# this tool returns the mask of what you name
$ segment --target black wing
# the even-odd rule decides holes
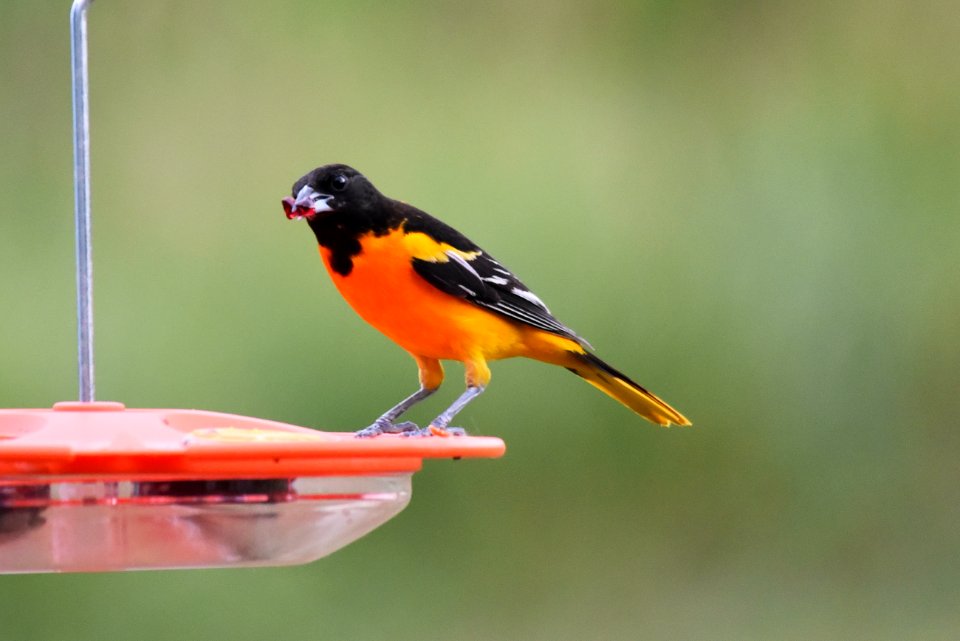
[[[413,260],[413,269],[429,283],[448,294],[459,297],[511,319],[588,345],[576,333],[553,317],[546,305],[515,276],[492,257],[476,248],[463,252],[449,250],[445,252],[447,260],[425,260],[417,258]]]
[[[448,294],[461,298],[513,320],[571,339],[589,348],[589,343],[553,317],[546,305],[506,268],[458,231],[423,211],[399,201],[391,201],[402,213],[404,229],[409,233],[424,233],[438,243],[438,255],[413,259],[413,269],[427,282]],[[443,252],[439,244],[445,244],[455,249]]]

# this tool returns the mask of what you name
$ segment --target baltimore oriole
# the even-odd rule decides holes
[[[590,345],[551,314],[545,304],[504,266],[456,230],[415,207],[382,195],[364,176],[347,165],[335,164],[317,168],[295,182],[290,195],[282,200],[287,219],[306,219],[318,242],[321,257],[337,289],[359,315],[411,354],[419,367],[420,388],[356,434],[362,437],[391,433],[422,436],[464,433],[463,429],[448,427],[454,416],[485,389],[491,379],[489,360],[521,356],[564,367],[650,421],[664,426],[692,424],[684,416],[648,391],[586,350]],[[395,423],[403,413],[438,390],[445,375],[440,360],[460,360],[465,366],[466,391],[424,429],[410,422]]]

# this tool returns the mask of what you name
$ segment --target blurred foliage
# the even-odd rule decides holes
[[[954,639],[960,626],[958,366],[960,355],[960,120],[960,16],[954,2],[663,2],[217,2],[97,0],[91,14],[92,169],[95,228],[98,397],[137,406],[206,408],[337,430],[359,428],[416,385],[413,361],[353,315],[326,279],[307,229],[284,219],[278,203],[295,179],[319,163],[350,162],[389,195],[414,203],[459,228],[513,269],[608,359],[693,418],[693,429],[654,429],[563,371],[521,360],[495,364],[491,390],[461,416],[469,431],[503,436],[510,450],[501,462],[432,463],[415,478],[413,503],[403,514],[365,539],[314,565],[288,569],[0,577],[0,622],[9,639],[591,639]],[[0,407],[43,407],[75,396],[75,354],[68,2],[5,0],[0,15]],[[426,420],[459,392],[459,368],[451,367],[450,384],[414,417]]]

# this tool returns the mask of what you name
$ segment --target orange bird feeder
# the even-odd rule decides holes
[[[314,561],[361,537],[401,511],[411,499],[411,478],[426,458],[500,457],[506,449],[502,440],[490,437],[407,438],[390,435],[361,440],[350,433],[329,433],[262,419],[200,410],[126,408],[122,403],[94,401],[92,330],[92,268],[90,235],[86,15],[91,0],[75,0],[71,13],[74,111],[80,401],[56,403],[51,409],[0,409],[0,573],[99,571],[145,569],[289,565]]]

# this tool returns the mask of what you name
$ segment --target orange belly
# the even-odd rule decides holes
[[[333,281],[343,297],[361,317],[409,352],[421,356],[440,359],[465,360],[480,356],[486,359],[497,359],[526,354],[525,337],[529,330],[525,327],[459,298],[446,294],[425,281],[413,269],[409,245],[401,232],[395,231],[379,237],[371,235],[361,239],[363,251],[352,258],[354,267],[346,277],[331,269],[329,250],[320,246],[321,255]]]

